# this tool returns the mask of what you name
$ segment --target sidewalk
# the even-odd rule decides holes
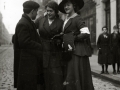
[[[90,62],[92,74],[99,77],[110,81],[111,82],[113,82],[120,85],[120,74],[113,75],[112,71],[113,73],[113,70],[112,65],[110,65],[108,66],[108,70],[109,74],[100,74],[101,70],[101,66],[97,63],[98,61],[98,56],[96,55],[92,55],[92,57],[90,57]]]

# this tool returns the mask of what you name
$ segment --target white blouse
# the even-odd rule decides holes
[[[54,20],[52,20],[48,19],[49,27],[51,25]]]
[[[70,19],[73,18],[79,14],[75,13],[71,16],[69,18],[68,15],[67,15],[63,25],[63,32],[65,27],[65,26]]]

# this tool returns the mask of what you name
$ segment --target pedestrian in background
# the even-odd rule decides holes
[[[94,90],[93,84],[92,80],[91,71],[89,60],[89,56],[91,56],[90,48],[89,48],[91,44],[90,41],[90,34],[89,30],[86,26],[84,21],[83,20],[80,15],[77,14],[77,10],[78,12],[84,5],[84,1],[82,0],[62,0],[59,5],[59,10],[63,13],[67,15],[65,19],[63,27],[63,31],[62,32],[64,33],[63,38],[64,44],[63,42],[63,47],[64,47],[66,52],[71,52],[67,58],[63,60],[69,61],[67,63],[67,74],[64,80],[63,84],[66,88],[66,90]],[[69,58],[70,57],[72,58]],[[66,60],[67,59],[69,60]]]
[[[36,20],[36,25],[39,30],[40,36],[42,41],[43,47],[43,64],[44,72],[45,86],[45,90],[62,90],[63,87],[62,82],[63,78],[61,65],[61,60],[62,58],[61,53],[62,55],[61,50],[61,46],[63,45],[59,42],[61,42],[61,39],[60,38],[56,38],[54,37],[62,32],[63,21],[59,18],[58,11],[58,4],[54,1],[49,1],[46,5],[45,7],[47,15],[41,17]]]
[[[116,71],[116,63],[118,68],[119,67],[118,61],[119,63],[119,57],[118,50],[120,46],[119,45],[119,41],[120,39],[117,26],[115,25],[113,28],[113,33],[111,35],[111,50],[113,57],[112,63],[113,69],[113,74],[114,74],[118,73]],[[120,69],[118,69],[118,70],[119,70]]]
[[[13,34],[12,38],[13,50],[14,48],[14,42],[15,34]]]
[[[108,70],[108,66],[110,63],[111,62],[109,56],[110,58],[110,35],[108,34],[108,30],[106,26],[105,25],[102,29],[102,34],[99,35],[97,42],[97,46],[99,51],[98,56],[98,64],[100,64],[102,68],[101,74],[105,74],[103,73],[109,74]]]
[[[117,73],[120,74],[120,21],[118,24],[118,30],[119,34],[118,32],[119,36],[119,50],[118,48],[119,59],[117,69]]]
[[[120,21],[118,24],[118,31],[120,34]]]
[[[42,56],[42,46],[41,41],[38,34],[36,29],[35,24],[32,20],[34,20],[36,17],[39,6],[40,8],[39,4],[33,1],[27,1],[23,3],[23,10],[24,14],[23,14],[21,19],[19,21],[16,26],[15,33],[14,51],[15,58],[14,63],[14,69],[15,77],[17,77],[15,83],[13,84],[17,85],[17,90],[37,90],[37,86],[39,83],[39,78],[38,78],[42,72],[42,62],[41,64]]]

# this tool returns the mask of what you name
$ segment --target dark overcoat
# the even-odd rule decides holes
[[[119,34],[119,44],[117,45],[119,45],[118,49],[118,53],[119,57],[118,62],[120,65],[120,32]]]
[[[15,88],[17,85],[18,90],[36,90],[36,83],[37,79],[36,77],[40,74],[42,73],[42,46],[40,38],[36,30],[36,28],[34,22],[32,21],[31,20],[26,14],[23,14],[22,17],[17,24],[15,31],[15,35],[14,48],[14,73],[15,81],[14,79]],[[31,81],[34,84],[32,85],[31,86]],[[18,85],[17,83],[18,81]]]
[[[111,56],[110,49],[110,36],[107,32],[106,34],[100,34],[98,38],[97,44],[98,50],[99,48],[98,59],[98,63],[101,64],[110,64],[111,63],[110,56],[111,58],[110,54]],[[106,37],[103,36],[106,35]]]
[[[60,34],[60,33],[62,30],[63,21],[61,19],[57,18],[53,21],[51,25],[49,27],[48,18],[46,17],[41,17],[37,20],[39,21],[36,21],[36,25],[39,29],[40,36],[42,41],[43,47],[43,67],[46,68],[49,66],[52,67],[58,67],[60,66],[61,54],[61,48],[56,45],[57,43],[52,40],[52,39],[55,35]]]
[[[113,64],[118,62],[119,58],[119,53],[118,55],[119,49],[118,51],[119,47],[119,40],[120,42],[119,34],[116,34],[112,33],[111,36],[111,50],[113,57],[112,64],[113,62]]]
[[[57,38],[53,38],[55,35],[60,34],[60,33],[62,30],[63,21],[60,19],[56,17],[50,26],[48,20],[47,16],[45,17],[40,17],[37,21],[36,19],[36,24],[39,29],[39,31],[41,39],[43,46],[43,62],[44,74],[45,86],[45,90],[62,90],[62,76],[61,61],[62,57],[61,54],[62,56],[61,50],[62,46],[61,48],[62,43],[61,41],[61,37]]]

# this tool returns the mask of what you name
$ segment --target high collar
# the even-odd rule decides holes
[[[24,14],[21,16],[25,18],[36,28],[36,25],[35,24],[28,15]]]
[[[76,16],[79,14],[75,13],[69,17],[67,16],[69,15],[66,15],[66,19],[68,19],[76,17]]]
[[[31,18],[27,15],[25,14],[24,14],[21,16],[25,18],[29,21],[32,22]]]

